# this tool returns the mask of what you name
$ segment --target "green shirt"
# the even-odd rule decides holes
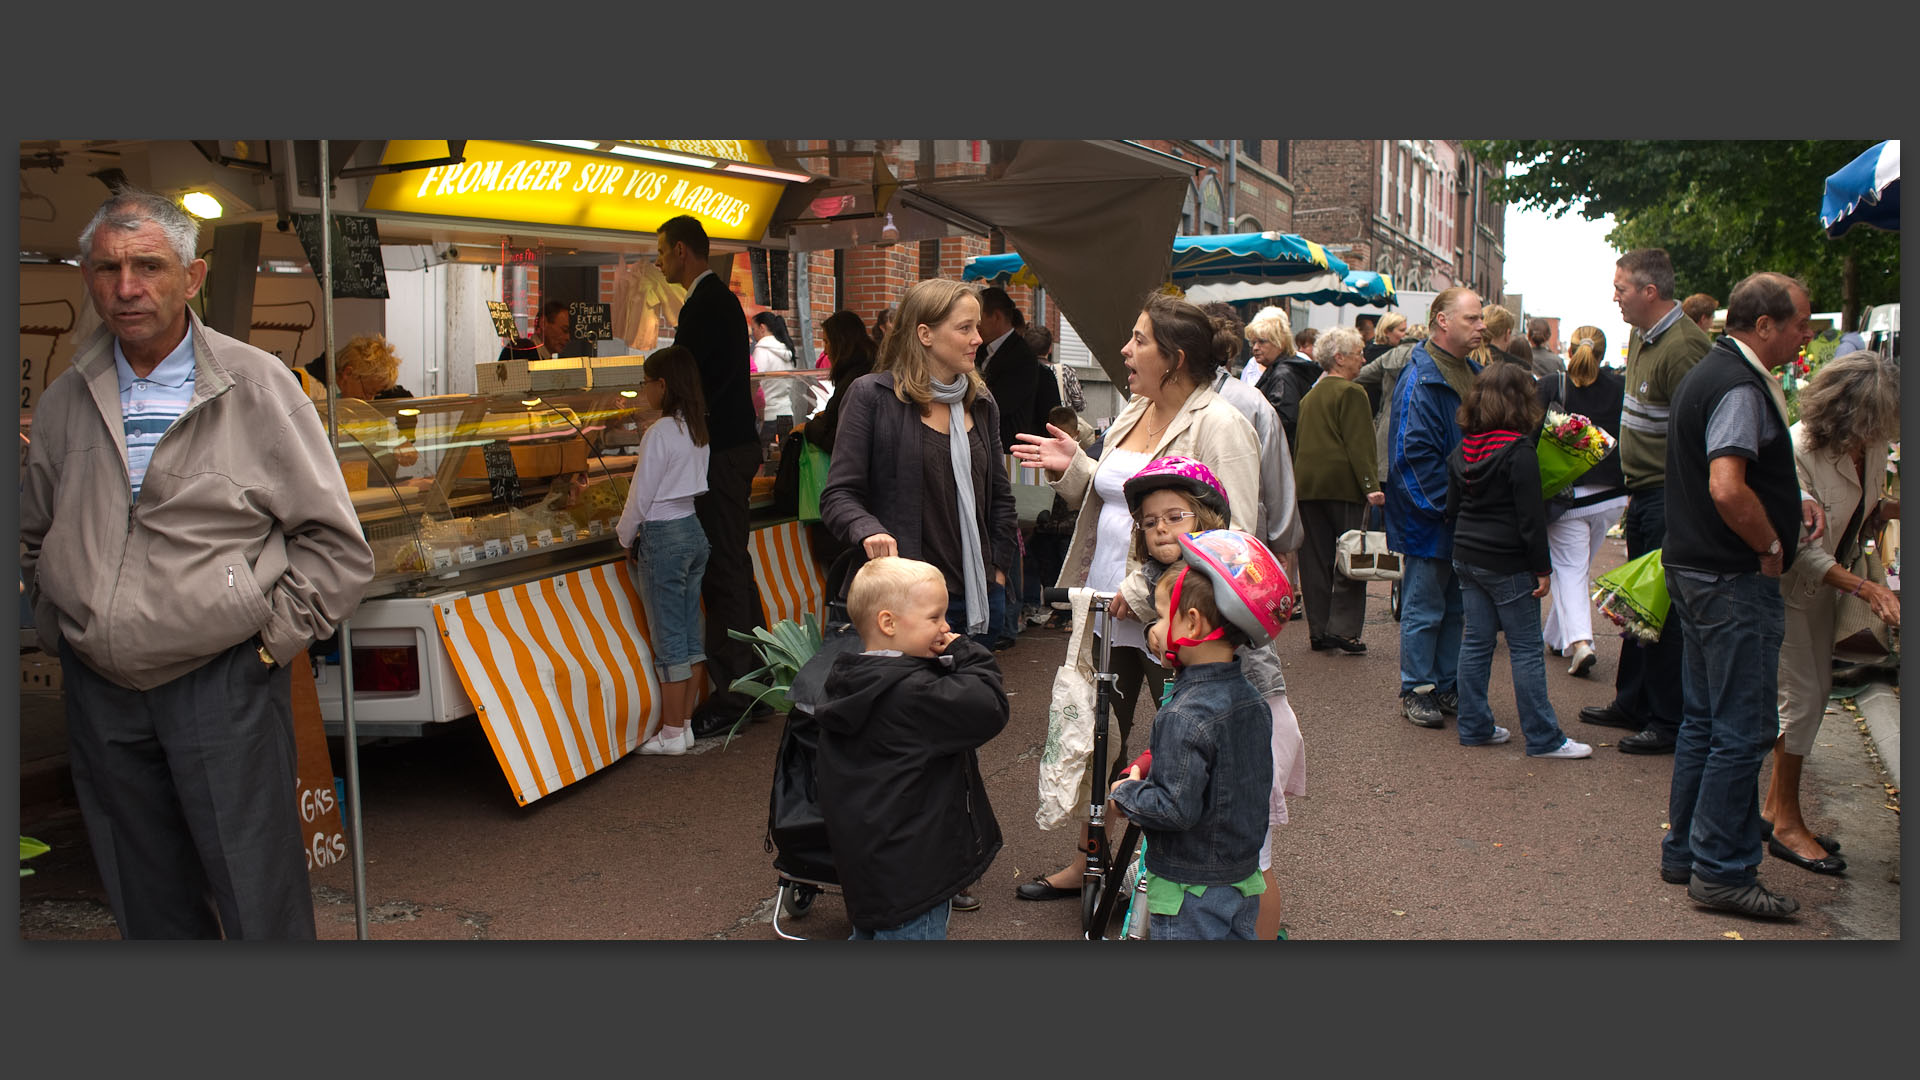
[[[1637,328],[1630,334],[1618,451],[1626,485],[1632,491],[1664,486],[1669,404],[1680,383],[1712,346],[1711,338],[1684,314],[1665,325],[1656,324],[1654,341],[1647,342]]]
[[[1181,884],[1152,874],[1143,868],[1142,872],[1147,884],[1148,913],[1170,916],[1178,914],[1184,901],[1184,896],[1188,893],[1198,896],[1203,895],[1210,886]],[[1227,887],[1237,888],[1243,896],[1255,896],[1264,892],[1266,888],[1263,874],[1257,870],[1246,878]]]
[[[1463,402],[1471,388],[1475,375],[1467,359],[1456,357],[1439,347],[1430,339],[1426,343],[1427,351],[1441,374]]]

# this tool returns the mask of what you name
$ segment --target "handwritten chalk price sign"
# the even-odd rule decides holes
[[[612,340],[610,304],[574,301],[569,304],[572,321],[572,337],[579,340]]]
[[[492,320],[497,335],[510,340],[517,338],[518,334],[515,320],[510,308],[505,303],[497,301],[486,301]]]

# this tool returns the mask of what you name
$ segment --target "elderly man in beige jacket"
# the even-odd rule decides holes
[[[62,662],[72,772],[91,843],[121,934],[127,938],[310,938],[316,932],[295,800],[295,757],[287,663],[349,616],[372,576],[373,560],[314,405],[286,366],[271,355],[205,327],[186,305],[205,279],[206,263],[194,257],[198,224],[166,198],[125,188],[102,205],[80,236],[82,275],[104,327],[80,345],[71,368],[50,385],[36,410],[21,495],[22,572],[40,639]]]

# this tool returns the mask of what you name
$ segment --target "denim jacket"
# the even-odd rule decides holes
[[[1171,699],[1153,718],[1151,771],[1144,780],[1121,782],[1111,797],[1144,831],[1148,842],[1146,868],[1157,876],[1186,885],[1229,885],[1257,872],[1259,855],[1269,830],[1268,805],[1272,784],[1271,713],[1245,676],[1238,658],[1229,662],[1193,665],[1179,669]]]

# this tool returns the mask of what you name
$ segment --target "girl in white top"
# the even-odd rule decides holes
[[[638,747],[639,754],[683,754],[694,741],[690,725],[695,679],[704,679],[705,654],[701,651],[699,618],[700,586],[711,549],[694,511],[694,498],[707,490],[709,452],[705,404],[697,366],[690,350],[675,346],[650,354],[644,364],[643,399],[662,414],[642,436],[639,459],[615,534],[630,553],[646,597],[650,635],[661,691],[661,728]]]

